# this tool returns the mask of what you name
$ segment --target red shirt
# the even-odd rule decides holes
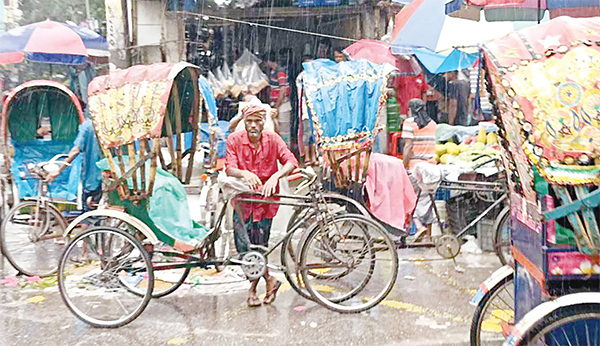
[[[274,132],[263,130],[259,146],[255,147],[250,140],[246,131],[238,131],[230,135],[227,141],[227,149],[225,159],[225,164],[227,169],[233,168],[250,171],[257,175],[263,184],[274,174],[278,171],[278,162],[282,164],[290,163],[298,168],[298,162],[281,137]],[[277,213],[279,205],[275,204],[253,203],[240,203],[242,209],[243,219],[247,220],[252,213],[253,219],[256,223],[264,218],[273,218]],[[275,192],[279,192],[278,186]],[[253,195],[252,198],[258,198]]]
[[[409,101],[414,98],[423,99],[423,94],[427,92],[428,88],[427,83],[423,74],[422,73],[416,76],[401,76],[395,77],[394,83],[394,87],[397,93],[397,100],[400,106],[400,112],[404,115],[408,115],[409,105]]]

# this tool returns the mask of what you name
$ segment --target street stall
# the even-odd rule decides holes
[[[543,345],[592,344],[598,342],[598,335],[585,331],[598,331],[600,327],[600,234],[597,215],[600,202],[598,157],[600,153],[596,140],[600,134],[600,123],[598,117],[600,106],[600,89],[598,84],[600,53],[598,28],[600,24],[599,18],[579,19],[560,17],[538,26],[519,31],[485,45],[483,49],[485,67],[495,105],[494,112],[501,131],[503,154],[510,192],[512,243],[514,262],[514,314],[501,324],[507,339],[505,345]]]

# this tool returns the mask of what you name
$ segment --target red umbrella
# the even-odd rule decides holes
[[[417,75],[423,71],[415,58],[409,55],[404,55],[396,56],[391,53],[390,49],[391,45],[383,41],[375,40],[362,39],[345,48],[344,51],[352,60],[365,59],[376,64],[382,64],[386,63],[390,64],[398,69],[401,75]]]

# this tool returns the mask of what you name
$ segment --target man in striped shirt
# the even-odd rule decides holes
[[[423,161],[436,164],[435,159],[436,150],[435,149],[435,144],[437,125],[429,116],[425,109],[425,103],[420,99],[412,99],[409,103],[410,113],[411,117],[407,118],[403,123],[402,130],[402,138],[404,143],[403,156],[404,166],[410,173],[416,164]]]
[[[409,102],[410,117],[405,120],[402,127],[402,138],[404,142],[403,159],[404,165],[407,171],[411,174],[416,165],[421,162],[427,162],[435,165],[435,144],[437,125],[429,116],[425,108],[425,102],[420,99],[411,99]],[[419,196],[416,208],[413,215],[413,220],[417,229],[415,236],[415,241],[419,241],[431,235],[431,226],[435,221],[435,217],[432,206],[432,199],[428,193],[419,191]],[[410,177],[416,192],[418,190],[417,183],[413,176]]]

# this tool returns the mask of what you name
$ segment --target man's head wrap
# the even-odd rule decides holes
[[[245,118],[251,115],[257,116],[263,119],[264,120],[267,114],[267,110],[262,105],[258,105],[252,104],[247,106],[242,109],[242,116]]]
[[[409,106],[412,115],[419,128],[422,128],[428,124],[431,119],[428,114],[425,107],[425,102],[420,99],[411,99],[409,102]]]

